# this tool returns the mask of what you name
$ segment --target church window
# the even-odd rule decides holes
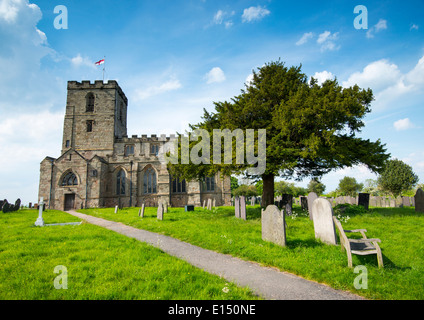
[[[126,145],[125,148],[124,155],[126,156],[135,154],[134,153],[134,145]]]
[[[86,120],[87,132],[91,132],[93,131],[93,127],[94,121],[92,120],[88,120],[87,122]]]
[[[117,195],[125,195],[126,191],[125,180],[126,182],[126,175],[124,170],[122,168],[117,174],[117,182],[116,187]]]
[[[86,112],[94,112],[95,97],[93,93],[89,93],[87,96]]]
[[[214,192],[215,190],[215,182],[214,177],[205,177],[203,181],[203,191],[210,192]]]
[[[143,185],[143,193],[146,194],[152,194],[157,193],[157,188],[156,175],[155,170],[151,167],[150,167],[144,172]]]
[[[151,154],[156,155],[156,157],[159,153],[159,145],[151,145]]]
[[[73,186],[78,185],[78,181],[76,176],[73,172],[69,172],[63,177],[61,185],[64,186]]]
[[[175,178],[172,182],[172,192],[175,193],[185,193],[186,191],[186,183],[185,179],[181,180],[181,181],[177,178]]]
[[[69,148],[70,146],[70,140],[66,140],[66,148]]]

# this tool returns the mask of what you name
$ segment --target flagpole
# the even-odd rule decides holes
[[[105,57],[104,55],[104,59],[103,70],[103,82],[104,84],[104,80],[105,68]]]

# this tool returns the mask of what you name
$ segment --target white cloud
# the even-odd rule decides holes
[[[145,89],[137,89],[135,93],[135,100],[143,100],[156,95],[162,94],[164,93],[182,88],[182,86],[179,80],[174,77],[171,77],[171,79],[159,85],[155,86],[151,86]]]
[[[258,21],[262,19],[266,16],[270,14],[269,10],[260,6],[254,7],[253,6],[246,9],[244,9],[242,17],[242,22],[249,22]]]
[[[72,58],[71,57],[71,62],[74,67],[78,67],[85,66],[95,69],[96,69],[95,66],[94,62],[90,59],[86,57],[82,57],[81,54],[78,54],[78,55]]]
[[[313,37],[313,33],[311,32],[307,32],[309,33],[304,33],[302,37],[296,42],[296,45],[302,45],[306,43],[307,41]]]
[[[12,23],[15,22],[17,15],[19,11],[19,6],[21,5],[22,1],[18,0],[2,0],[0,3],[0,18],[8,23]]]
[[[206,74],[204,78],[205,78],[208,84],[215,83],[217,83],[225,81],[226,79],[225,75],[222,69],[218,67],[214,67]]]
[[[219,25],[224,24],[225,28],[230,28],[233,24],[234,23],[230,20],[226,20],[227,18],[232,16],[236,13],[233,11],[230,13],[227,12],[222,10],[218,10],[214,16],[213,20],[213,24],[215,24]]]
[[[332,51],[340,49],[340,46],[337,46],[335,42],[338,38],[338,32],[332,34],[330,31],[325,31],[318,36],[317,43],[321,46],[321,50],[322,52],[327,50]]]
[[[336,77],[331,72],[325,71],[321,71],[323,72],[316,72],[312,77],[316,79],[320,85],[327,80],[332,80]]]
[[[402,131],[410,129],[415,127],[415,125],[411,122],[409,118],[404,118],[406,119],[401,119],[397,121],[393,124],[396,131]]]
[[[245,81],[245,85],[248,86],[250,86],[252,84],[253,80],[253,74],[249,74],[246,79]]]
[[[417,95],[420,95],[424,89],[424,57],[423,55],[413,69],[406,73],[402,73],[396,64],[390,62],[386,59],[376,61],[369,64],[360,72],[353,73],[346,81],[342,82],[343,87],[349,87],[355,84],[362,88],[372,88],[375,98],[375,102],[373,102],[373,109],[383,110],[404,102],[405,98],[412,99]]]
[[[374,34],[379,32],[382,30],[388,29],[387,28],[387,20],[381,19],[380,19],[377,24],[372,27],[367,31],[366,36],[368,38],[374,38]]]
[[[224,12],[222,10],[218,10],[216,14],[214,15],[213,22],[216,24],[222,24],[224,15]]]
[[[418,30],[419,28],[419,26],[415,24],[412,24],[410,28],[410,30]]]

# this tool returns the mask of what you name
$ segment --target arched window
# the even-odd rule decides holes
[[[181,180],[181,182],[178,178],[174,178],[176,179],[172,180],[172,192],[175,193],[185,193],[186,191],[186,183],[185,179]]]
[[[86,98],[87,100],[86,108],[86,112],[94,112],[95,97],[93,93],[89,93]]]
[[[78,180],[75,174],[71,171],[70,170],[63,178],[61,184],[63,186],[73,186],[78,185]]]
[[[122,168],[117,174],[117,180],[116,189],[117,195],[125,195],[126,193],[126,182],[125,184],[126,179],[126,175],[124,170]]]
[[[144,173],[143,186],[143,193],[146,194],[152,194],[157,193],[157,188],[156,175],[155,170],[151,167],[147,168]]]

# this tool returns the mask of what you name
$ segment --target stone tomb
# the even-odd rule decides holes
[[[415,211],[418,212],[423,212],[424,214],[424,192],[420,187],[416,192],[415,197],[414,195],[415,207]]]
[[[277,206],[273,205],[269,205],[264,211],[262,208],[261,217],[262,240],[271,242],[281,246],[286,246],[286,242],[285,219],[284,210],[280,211]]]
[[[325,243],[330,244],[337,245],[337,239],[335,227],[333,219],[333,210],[331,205],[329,201],[322,198],[320,198],[315,200],[312,206],[312,212],[314,227],[315,234],[315,238],[320,240]]]

